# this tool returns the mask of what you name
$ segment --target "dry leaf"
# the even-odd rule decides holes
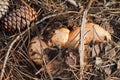
[[[61,61],[59,61],[55,59],[56,60],[54,60],[46,65],[46,70],[47,68],[48,72],[51,72],[49,73],[56,75],[54,74],[58,73],[58,71],[62,66],[61,65]]]
[[[65,58],[65,61],[68,66],[72,67],[76,67],[77,61],[77,56],[79,55],[75,55],[77,54],[72,51],[69,51],[65,54],[67,54]]]
[[[52,37],[51,40],[52,40],[52,44],[55,46],[58,46],[60,48],[64,46],[68,40],[70,30],[69,32],[69,29],[65,28],[61,28],[56,30],[55,31],[55,32]]]
[[[48,56],[44,54],[42,50],[47,49],[45,48],[49,48],[48,47],[44,41],[43,40],[39,40],[38,36],[36,37],[34,37],[31,41],[28,49],[28,53],[31,59],[37,64],[41,65],[42,63],[42,59],[44,55],[45,60],[48,60]]]
[[[93,23],[86,23],[85,28],[85,29],[84,33],[85,31],[84,36],[84,44],[89,44],[92,40],[96,42],[103,42],[103,43],[107,41],[111,40],[111,36],[110,33],[98,25]],[[76,29],[70,32],[68,42],[66,43],[66,47],[69,48],[76,48],[78,46],[80,38],[80,27],[77,27]]]

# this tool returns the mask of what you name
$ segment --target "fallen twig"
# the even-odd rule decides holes
[[[85,48],[84,43],[84,35],[85,27],[84,29],[86,22],[87,14],[91,6],[91,4],[92,4],[94,0],[91,0],[88,5],[86,10],[84,11],[82,20],[81,29],[80,36],[81,34],[80,39],[80,45],[78,51],[79,49],[80,62],[80,80],[83,80],[84,70],[84,65],[85,67],[84,60],[84,54],[85,56],[84,51],[84,46]]]
[[[49,15],[44,17],[39,21],[38,21],[35,23],[36,25],[39,24],[47,19],[58,16],[68,14],[73,13],[78,14],[80,12],[72,11],[67,11],[67,12],[55,14]]]
[[[85,30],[84,29],[86,21],[87,11],[88,10],[85,10],[83,15],[81,28],[81,32],[80,35],[81,33],[80,40],[79,52],[80,58],[80,80],[84,79],[83,78],[83,74],[84,66],[84,32]]]

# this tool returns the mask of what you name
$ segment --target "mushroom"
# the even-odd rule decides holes
[[[44,53],[44,49],[48,48],[47,44],[42,40],[39,40],[38,36],[37,36],[33,38],[30,43],[28,49],[28,54],[30,57],[36,64],[41,65],[43,64],[43,59],[42,61],[43,57],[44,57],[47,62],[48,58],[48,55]]]
[[[92,41],[96,42],[97,43],[102,42],[100,43],[104,43],[111,40],[111,36],[109,32],[104,29],[100,26],[96,24],[92,23],[87,23],[85,24],[84,39],[84,44],[88,44]],[[80,40],[79,42],[80,38],[80,27],[76,27],[76,29],[74,29],[74,30],[70,32],[68,40],[65,46],[67,48],[73,48],[73,49],[78,47]]]
[[[103,43],[107,42],[111,40],[111,36],[109,32],[104,29],[100,26],[96,24],[92,23],[87,23],[85,24],[84,39],[84,43],[85,47],[84,54],[84,60],[85,58],[84,63],[84,65],[85,67],[88,63],[88,52],[87,47],[88,45],[86,44],[90,44],[92,40],[93,41],[96,43]],[[77,49],[80,41],[80,27],[77,27],[77,28],[70,32],[68,40],[65,46],[66,48],[73,49]]]
[[[56,29],[51,39],[53,46],[56,46],[60,48],[65,46],[66,42],[68,41],[69,33],[70,32],[69,29],[65,28],[59,28],[61,29]]]

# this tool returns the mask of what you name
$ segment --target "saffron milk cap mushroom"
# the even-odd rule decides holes
[[[59,28],[61,29],[56,29],[51,39],[53,45],[59,47],[59,48],[64,47],[67,41],[68,41],[69,33],[70,32],[69,29],[65,28]]]
[[[92,23],[87,23],[85,24],[84,39],[84,44],[88,44],[92,41],[105,43],[106,42],[110,41],[111,40],[111,36],[109,32],[104,29],[100,26],[96,24]],[[65,46],[65,47],[69,48],[73,48],[73,49],[78,47],[80,40],[80,27],[76,27],[76,29],[74,29],[74,30],[70,32],[68,40]]]
[[[37,36],[33,38],[30,43],[28,49],[28,54],[33,61],[37,64],[41,65],[43,63],[42,59],[44,55],[45,60],[48,60],[48,56],[42,51],[47,48],[48,48],[47,44],[42,40],[39,40],[38,36]]]

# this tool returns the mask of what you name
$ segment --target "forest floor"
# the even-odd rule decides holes
[[[9,9],[6,14],[13,13],[17,14],[18,13],[13,11],[21,6],[25,6],[35,9],[37,17],[27,25],[27,18],[25,23],[27,27],[19,31],[12,31],[13,26],[21,28],[23,23],[20,21],[17,22],[13,20],[7,20],[7,23],[16,24],[9,27],[9,32],[1,28],[0,31],[0,74],[1,80],[120,80],[120,0],[9,0]],[[82,36],[81,30],[84,32],[84,28],[86,23],[91,23],[97,25],[102,28],[95,28],[98,36],[102,36],[105,38],[110,36],[110,40],[104,42],[104,40],[96,42],[97,41],[96,37],[91,39],[92,33],[87,36],[88,41],[90,40],[89,44],[84,44],[84,39],[80,38],[77,41],[73,40],[73,43],[80,44],[75,47],[71,44],[66,45],[68,41],[65,43],[63,38],[67,39],[67,33],[59,32],[59,29],[64,28],[69,32],[74,31],[77,27],[82,28],[79,32]],[[71,35],[68,34],[68,37],[74,39],[73,37],[76,32]],[[6,16],[3,16],[0,21],[1,23]],[[52,39],[56,32],[55,39]],[[36,35],[38,38],[33,39]],[[20,23],[22,25],[15,26]],[[14,17],[16,18],[16,16],[11,16],[11,18]],[[17,12],[21,14],[22,12]],[[24,14],[28,14],[29,13],[23,13]],[[58,35],[57,33],[56,29],[58,31]],[[58,41],[58,43],[54,41]],[[33,40],[33,42],[30,41]],[[20,17],[21,18],[24,16]],[[29,18],[31,17],[26,17]]]

